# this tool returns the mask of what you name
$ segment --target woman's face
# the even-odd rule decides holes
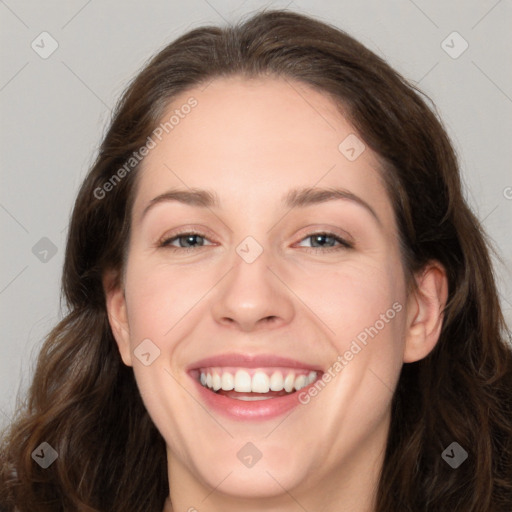
[[[213,501],[220,495],[295,498],[307,507],[308,499],[321,490],[362,485],[377,474],[383,457],[390,418],[390,404],[404,358],[410,320],[415,313],[407,294],[392,206],[379,175],[377,158],[354,134],[355,130],[338,112],[331,99],[302,84],[281,79],[249,79],[221,78],[176,97],[162,121],[168,121],[178,108],[180,116],[145,157],[132,212],[132,228],[123,290],[111,294],[108,303],[113,327],[123,360],[132,367],[146,408],[167,443],[170,483]],[[217,200],[205,206],[195,197],[200,191]],[[192,108],[183,108],[191,98],[198,103]],[[340,193],[317,195],[323,189]]]

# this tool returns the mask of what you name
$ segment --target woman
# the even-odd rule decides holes
[[[512,501],[512,358],[484,233],[462,197],[457,161],[444,128],[411,85],[374,54],[341,31],[307,17],[283,11],[261,12],[237,27],[194,29],[163,49],[134,80],[121,99],[98,156],[78,194],[69,231],[63,278],[69,313],[49,335],[40,355],[27,405],[4,436],[1,502],[7,510],[34,511],[320,510],[325,511],[509,511]]]

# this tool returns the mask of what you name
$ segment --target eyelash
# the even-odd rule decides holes
[[[301,239],[300,241],[317,236],[326,236],[335,240],[339,245],[335,247],[328,247],[324,248],[320,247],[309,247],[307,252],[319,253],[334,252],[341,250],[352,249],[354,245],[332,232],[319,231],[317,232],[310,233]],[[195,235],[207,239],[207,238],[203,233],[196,231],[189,231],[185,232],[179,233],[169,238],[164,238],[158,242],[158,247],[174,251],[183,251],[187,252],[194,251],[204,246],[192,247],[175,247],[170,245],[170,243],[179,239],[180,238],[184,238],[191,235]]]

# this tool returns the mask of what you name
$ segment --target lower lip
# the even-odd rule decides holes
[[[191,377],[198,389],[199,395],[209,408],[214,410],[227,417],[240,420],[268,420],[284,414],[290,411],[301,403],[298,398],[301,392],[307,392],[308,388],[314,385],[316,381],[298,391],[291,394],[275,398],[250,401],[239,400],[220,395],[206,388],[193,375]]]

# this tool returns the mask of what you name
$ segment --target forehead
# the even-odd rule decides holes
[[[222,204],[257,212],[281,202],[284,193],[292,188],[309,187],[342,187],[372,203],[385,215],[389,213],[390,207],[380,175],[378,158],[369,148],[365,148],[354,128],[342,115],[337,104],[328,96],[302,83],[282,78],[256,78],[231,77],[214,79],[211,83],[185,91],[174,99],[161,119],[164,129],[160,140],[154,138],[155,146],[145,158],[140,173],[133,214],[140,213],[152,198],[172,188],[206,188],[215,190]]]

